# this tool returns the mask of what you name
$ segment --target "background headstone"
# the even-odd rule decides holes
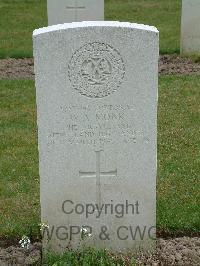
[[[181,31],[181,53],[184,54],[196,54],[200,55],[200,0],[182,0],[182,10]]]
[[[36,30],[33,33],[36,83],[41,189],[41,206],[42,222],[47,223],[52,234],[48,242],[51,247],[56,250],[64,250],[68,247],[76,248],[83,244],[99,248],[106,248],[115,251],[131,251],[140,245],[144,250],[149,248],[154,243],[156,218],[156,194],[157,116],[158,55],[159,51],[157,28],[148,26],[128,23],[112,22],[81,22],[54,26]],[[91,235],[81,240],[80,228],[87,228]],[[99,216],[97,207],[102,207],[102,212]],[[86,207],[91,214],[86,214]]]
[[[47,0],[48,21],[48,25],[52,25],[65,23],[69,22],[86,21],[90,20],[99,21],[104,20],[104,0],[58,0],[60,1],[54,0]]]

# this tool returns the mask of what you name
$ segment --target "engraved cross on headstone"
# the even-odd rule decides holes
[[[96,202],[100,207],[101,201],[101,177],[117,177],[117,169],[116,169],[112,171],[105,171],[105,172],[100,170],[100,157],[102,150],[98,151],[95,151],[96,155],[96,172],[87,172],[79,171],[79,173],[80,177],[84,178],[88,178],[91,177],[96,178],[96,190],[97,202]]]
[[[72,10],[75,11],[75,22],[77,22],[78,16],[78,11],[81,10],[85,9],[85,6],[81,5],[78,5],[77,0],[74,0],[74,5],[70,5],[66,6],[67,11],[68,10]]]

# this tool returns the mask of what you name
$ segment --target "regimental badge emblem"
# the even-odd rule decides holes
[[[100,98],[108,96],[116,91],[120,86],[123,80],[125,73],[125,68],[123,60],[119,52],[111,46],[107,44],[98,42],[90,43],[83,46],[78,50],[74,53],[68,66],[68,75],[73,88],[83,95],[90,98]]]

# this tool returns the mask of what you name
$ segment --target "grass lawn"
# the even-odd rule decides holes
[[[63,266],[67,265],[74,266],[92,266],[96,265],[107,266],[126,266],[124,265],[136,266],[136,260],[131,256],[126,256],[110,254],[110,253],[104,250],[84,249],[83,250],[79,252],[73,251],[68,251],[62,255],[53,254],[52,252],[47,254],[44,258],[42,266]]]
[[[159,80],[159,99],[158,122],[158,176],[157,199],[157,225],[159,229],[174,231],[186,231],[195,232],[200,231],[200,221],[199,186],[200,141],[199,134],[200,122],[199,117],[200,85],[198,76],[183,77],[169,76],[161,76]],[[39,188],[38,165],[37,143],[36,120],[34,81],[23,80],[19,81],[0,80],[0,211],[0,237],[11,236],[20,237],[24,234],[29,234],[29,227],[39,223]]]
[[[172,53],[179,52],[181,8],[181,0],[142,0],[138,1],[134,0],[105,0],[105,20],[111,20],[128,21],[152,25],[158,27],[160,34],[160,49],[161,53]],[[32,57],[32,31],[36,28],[47,26],[46,0],[0,0],[0,58],[11,57],[19,58],[24,57]]]
[[[39,190],[38,167],[37,141],[36,126],[36,122],[34,84],[32,81],[1,81],[0,82],[0,211],[0,236],[15,235],[22,235],[24,230],[27,232],[28,226],[38,223],[39,219]]]
[[[172,231],[196,231],[200,232],[200,182],[199,184],[200,174],[199,168],[200,162],[200,104],[200,87],[199,76],[187,77],[168,76],[168,77],[161,76],[160,81],[158,117],[158,177],[157,200],[157,227]]]

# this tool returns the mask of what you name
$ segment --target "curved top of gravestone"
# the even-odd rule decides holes
[[[34,36],[35,36],[46,33],[58,31],[63,30],[76,28],[91,27],[111,27],[126,28],[142,30],[152,32],[158,33],[158,31],[156,27],[142,24],[131,23],[129,22],[109,21],[84,21],[82,22],[77,22],[60,24],[47,27],[45,27],[34,30],[33,35]]]

